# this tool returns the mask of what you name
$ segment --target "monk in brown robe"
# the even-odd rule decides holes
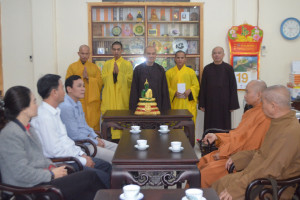
[[[207,143],[208,140],[211,144],[214,140],[216,145],[219,149],[208,154],[201,158],[199,164],[198,162],[198,167],[201,173],[201,187],[206,188],[211,187],[212,183],[229,173],[224,167],[229,156],[239,151],[246,150],[251,150],[259,148],[270,125],[271,119],[266,116],[263,112],[262,108],[261,97],[262,91],[267,88],[265,82],[260,80],[254,80],[249,82],[246,88],[246,92],[244,97],[247,103],[255,107],[245,112],[243,116],[241,121],[239,125],[236,129],[232,130],[228,133],[216,133],[218,134],[209,133],[204,137],[203,142]]]
[[[222,178],[213,184],[212,186],[217,192],[221,200],[244,199],[246,188],[251,181],[258,178],[265,178],[286,179],[300,175],[300,125],[295,115],[295,112],[290,110],[290,94],[286,87],[277,85],[269,87],[262,93],[262,106],[265,114],[272,119],[270,127],[261,146],[258,150],[246,151],[242,151],[235,154],[228,159],[225,167],[229,167],[234,162],[236,170],[241,172],[230,174]],[[288,188],[279,199],[292,199],[295,188]]]

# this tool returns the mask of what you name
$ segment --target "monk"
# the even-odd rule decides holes
[[[102,70],[102,77],[104,86],[102,96],[101,111],[103,115],[107,110],[129,110],[129,98],[133,72],[133,68],[131,63],[123,58],[121,55],[123,51],[122,43],[117,41],[112,44],[112,53],[115,57],[113,59],[106,61]],[[120,139],[121,131],[119,130],[111,130],[112,135],[112,139]]]
[[[211,187],[212,183],[229,173],[224,167],[229,156],[239,151],[246,150],[251,150],[258,149],[261,144],[270,125],[271,118],[269,118],[263,113],[261,99],[262,91],[267,87],[264,81],[258,80],[252,80],[246,87],[246,92],[244,97],[247,103],[253,106],[253,108],[245,112],[240,123],[236,129],[232,130],[228,133],[216,133],[218,134],[209,133],[203,138],[204,143],[210,142],[211,143],[215,141],[215,143],[218,148],[219,149],[208,154],[201,158],[199,164],[198,162],[198,167],[201,173],[201,187],[206,188]]]
[[[144,56],[146,60],[145,62],[135,67],[133,72],[133,76],[130,94],[129,109],[135,111],[137,107],[141,93],[144,88],[144,85],[147,79],[149,84],[149,88],[153,91],[153,98],[155,98],[158,107],[160,111],[166,111],[171,108],[170,104],[168,86],[167,82],[164,68],[160,65],[155,62],[157,54],[156,53],[156,49],[152,46],[147,46],[144,51]]]
[[[227,63],[224,62],[223,59],[225,55],[223,47],[215,47],[212,51],[213,62],[205,66],[203,71],[200,88],[200,92],[198,97],[199,101],[198,107],[204,114],[204,130],[211,128],[231,129],[231,112],[239,108],[236,79],[234,72],[233,67]]]
[[[100,131],[100,117],[101,113],[100,106],[100,95],[102,88],[102,82],[101,73],[99,69],[95,64],[88,61],[90,54],[90,48],[86,45],[81,45],[78,54],[80,58],[77,62],[71,64],[68,68],[66,75],[66,79],[72,75],[77,75],[81,76],[82,80],[84,80],[85,88],[85,94],[84,99],[80,99],[82,106],[83,110],[85,114],[86,121],[90,127],[94,129],[94,131]]]
[[[266,88],[262,95],[262,107],[265,114],[271,118],[271,124],[269,129],[261,146],[258,150],[244,151],[239,152],[231,156],[228,160],[225,167],[227,168],[234,162],[236,170],[241,172],[230,174],[222,178],[213,184],[212,186],[217,192],[221,200],[244,199],[246,188],[251,181],[258,178],[263,178],[286,179],[300,175],[300,141],[300,125],[294,111],[290,111],[290,95],[288,90],[285,86],[277,85]],[[295,188],[289,188],[281,195],[280,199],[292,199]]]
[[[171,109],[188,109],[193,115],[193,120],[195,124],[195,122],[197,115],[197,102],[199,90],[199,82],[193,69],[189,68],[185,65],[186,60],[186,56],[185,52],[181,51],[177,51],[175,54],[175,60],[176,66],[170,69],[166,72],[166,76],[169,88],[169,93],[171,105]],[[182,83],[185,84],[185,91],[182,93],[178,92],[178,83]]]

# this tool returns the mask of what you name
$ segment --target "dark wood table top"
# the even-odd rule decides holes
[[[110,110],[106,111],[104,115],[103,114],[102,119],[113,119],[117,118],[120,119],[137,118],[150,119],[154,118],[158,118],[159,119],[168,117],[169,118],[180,118],[184,119],[185,118],[190,119],[194,116],[187,110],[183,109],[178,109],[180,110],[174,110],[162,111],[160,115],[134,115],[134,111],[126,110]]]
[[[166,165],[175,164],[195,164],[199,161],[197,157],[183,130],[177,129],[172,129],[169,133],[165,134],[160,134],[157,130],[151,129],[143,129],[140,134],[131,134],[128,130],[124,130],[113,159],[112,162],[114,164],[145,165],[152,165],[154,164],[161,165],[168,164]],[[184,148],[184,150],[178,153],[174,153],[168,149],[170,146],[171,141],[181,141]],[[147,150],[142,151],[135,148],[136,142],[139,139],[146,139],[149,146]]]
[[[143,200],[181,200],[185,195],[185,189],[142,189],[141,192],[144,196]],[[123,193],[122,189],[102,189],[97,192],[95,197],[94,200],[118,200],[120,195]],[[219,198],[217,194],[214,189],[210,188],[206,189],[202,189],[204,193],[203,194],[204,197],[208,200],[219,200]]]

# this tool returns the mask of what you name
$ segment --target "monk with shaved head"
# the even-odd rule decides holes
[[[165,111],[171,109],[170,103],[168,86],[165,73],[165,69],[160,65],[155,62],[156,58],[156,48],[153,46],[147,46],[144,51],[144,56],[146,61],[135,67],[134,72],[133,70],[133,75],[130,94],[129,107],[130,110],[136,110],[139,99],[141,97],[141,93],[144,88],[144,85],[147,79],[149,84],[149,88],[153,91],[153,96],[156,100],[157,105],[160,111]]]
[[[253,106],[253,108],[245,112],[240,123],[236,129],[232,130],[228,133],[216,133],[218,134],[209,133],[204,137],[203,142],[206,143],[209,141],[211,143],[215,142],[215,143],[218,148],[219,149],[208,154],[201,158],[199,164],[198,162],[198,167],[201,173],[201,187],[205,188],[209,187],[216,181],[228,173],[225,167],[226,162],[231,155],[240,151],[247,150],[251,150],[258,149],[260,146],[270,125],[270,119],[263,113],[261,99],[263,91],[267,88],[266,83],[260,80],[253,80],[247,84],[244,98],[247,103],[248,104]]]
[[[100,95],[102,88],[103,82],[102,84],[102,79],[100,69],[93,63],[88,60],[90,56],[90,50],[89,46],[85,45],[81,45],[78,52],[79,60],[71,64],[68,68],[66,75],[66,79],[72,75],[77,75],[81,77],[84,82],[85,88],[85,94],[83,99],[80,99],[85,116],[86,121],[91,128],[96,131],[100,131],[100,117],[101,113],[100,106]]]
[[[242,151],[235,154],[229,158],[226,164],[227,168],[233,162],[237,171],[239,172],[228,175],[222,178],[213,184],[213,188],[217,191],[221,200],[244,199],[246,189],[250,182],[258,178],[273,178],[279,180],[286,179],[300,175],[300,141],[300,127],[298,119],[296,118],[295,111],[290,110],[290,95],[288,90],[285,86],[277,85],[276,86],[272,86],[264,90],[262,96],[262,108],[264,112],[271,120],[271,124],[269,129],[261,146],[258,150],[246,151]],[[277,199],[292,199],[295,189],[296,188],[290,187],[281,194]]]

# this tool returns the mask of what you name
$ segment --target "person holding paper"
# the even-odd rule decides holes
[[[172,109],[188,109],[193,115],[193,120],[195,124],[197,113],[197,102],[199,90],[199,83],[194,70],[189,68],[185,65],[186,60],[186,56],[185,52],[181,51],[177,51],[175,54],[175,60],[176,66],[170,69],[166,72],[166,76],[169,88],[170,101]]]

